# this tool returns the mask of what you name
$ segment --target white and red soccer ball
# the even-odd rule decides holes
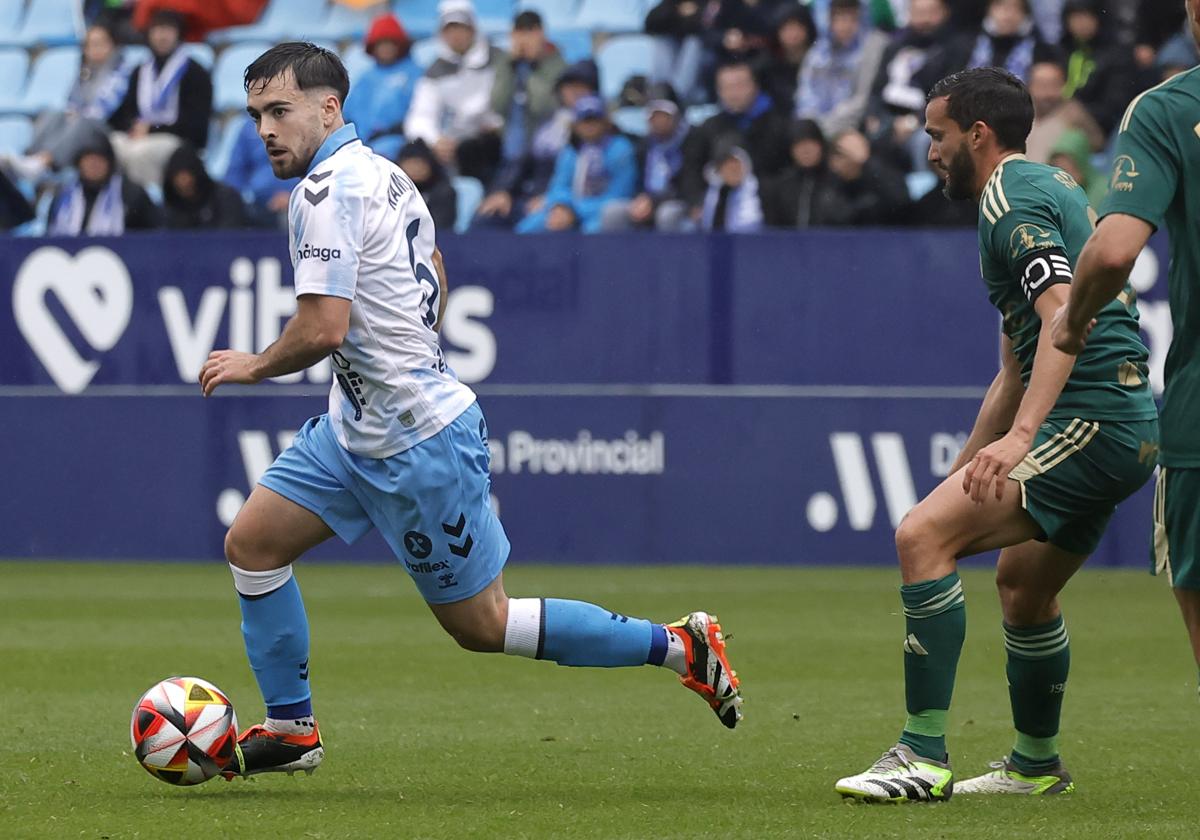
[[[219,774],[233,756],[238,734],[236,715],[228,697],[210,682],[194,677],[172,677],[155,685],[142,696],[134,708],[131,724],[131,741],[137,761],[153,776],[173,785],[193,785],[201,783]]]

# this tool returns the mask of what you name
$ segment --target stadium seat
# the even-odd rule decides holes
[[[489,36],[510,32],[515,13],[513,0],[475,0],[475,7],[480,31]]]
[[[25,44],[18,38],[21,25],[25,4],[24,0],[0,0],[0,46],[16,46]]]
[[[355,80],[374,65],[374,61],[366,52],[361,43],[356,43],[341,52],[341,57],[349,75],[352,88]]]
[[[15,110],[19,102],[21,93],[24,89],[29,65],[28,53],[22,48],[5,48],[0,50],[0,113]]]
[[[386,7],[380,6],[358,9],[336,2],[331,5],[327,16],[317,29],[324,37],[340,40],[354,40],[361,41],[374,18],[387,11]]]
[[[33,135],[33,126],[30,118],[22,115],[0,116],[0,154],[11,154],[16,155],[23,154],[28,147]]]
[[[618,33],[643,31],[646,15],[652,5],[648,0],[582,0],[575,22],[575,27],[586,30]]]
[[[565,61],[569,64],[592,57],[593,53],[593,46],[591,33],[583,30],[564,30],[553,33],[550,38],[559,50]]]
[[[27,114],[35,114],[44,110],[62,110],[72,87],[79,75],[80,51],[74,47],[55,47],[43,51],[33,63],[25,89],[17,110]]]
[[[272,0],[256,23],[218,30],[212,33],[209,40],[218,44],[261,40],[275,43],[280,41],[326,35],[321,26],[327,17],[328,0]]]
[[[211,72],[215,59],[215,53],[213,47],[206,43],[189,43],[184,45],[184,49],[188,52],[190,57],[207,70]]]
[[[400,20],[409,35],[415,39],[427,37],[436,33],[438,20],[435,0],[396,0],[392,5],[393,12]]]
[[[234,44],[226,48],[217,59],[213,69],[214,111],[242,110],[245,106],[245,91],[243,81],[245,68],[264,51],[270,47],[271,43],[261,42],[247,42]]]
[[[910,197],[913,201],[917,201],[934,188],[938,182],[937,176],[932,171],[919,171],[906,174],[906,183]]]
[[[596,53],[596,61],[600,78],[601,94],[606,99],[613,99],[617,97],[627,79],[635,75],[648,75],[651,69],[652,37],[643,35],[623,35],[614,37],[603,44]]]
[[[623,133],[639,137],[644,136],[648,131],[646,110],[641,107],[624,107],[617,109],[610,115],[613,123]]]
[[[217,130],[210,130],[210,140],[205,161],[206,169],[212,177],[219,180],[223,179],[228,168],[233,149],[236,143],[242,127],[243,117],[238,115],[225,120],[223,125]]]
[[[30,0],[18,38],[21,43],[32,45],[36,44],[54,46],[79,43],[83,31],[82,4],[74,0]]]
[[[478,179],[461,176],[456,176],[451,180],[457,195],[456,216],[454,228],[455,233],[463,233],[468,229],[476,211],[484,196],[484,187]]]
[[[412,46],[410,56],[421,68],[426,69],[437,59],[439,49],[440,41],[437,37],[430,37],[413,42]]]
[[[545,29],[556,36],[559,32],[578,28],[576,21],[579,5],[579,0],[519,0],[517,5],[518,11],[531,10],[536,11],[541,15]]]

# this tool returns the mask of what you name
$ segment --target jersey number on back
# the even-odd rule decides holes
[[[420,219],[416,218],[410,223],[406,230],[406,236],[408,244],[410,257],[410,266],[417,281],[424,293],[425,312],[422,317],[423,324],[431,329],[436,325],[438,311],[437,302],[439,291],[438,281],[429,267],[417,261],[414,249],[414,242],[419,233]]]

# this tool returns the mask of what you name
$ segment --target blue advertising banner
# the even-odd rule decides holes
[[[832,231],[746,237],[468,236],[442,242],[453,288],[442,333],[449,363],[478,391],[491,431],[495,500],[514,545],[514,560],[585,563],[892,563],[891,532],[904,513],[945,475],[973,421],[981,394],[995,372],[998,320],[985,301],[971,232]],[[223,534],[253,484],[307,417],[324,411],[329,372],[324,366],[252,388],[231,388],[205,401],[194,384],[200,365],[214,347],[262,348],[274,340],[295,306],[283,236],[259,234],[125,236],[118,240],[4,240],[0,263],[12,293],[0,306],[0,472],[8,480],[0,501],[0,557],[220,558]],[[1170,340],[1162,242],[1157,240],[1137,267],[1143,322],[1158,371]],[[1150,501],[1146,488],[1121,508],[1093,564],[1146,563]],[[381,560],[391,555],[374,534],[352,549],[333,541],[313,554],[324,559]]]

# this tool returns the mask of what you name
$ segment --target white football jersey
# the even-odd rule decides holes
[[[435,330],[440,286],[432,264],[435,236],[434,223],[415,185],[398,166],[371,151],[359,139],[352,123],[333,132],[320,148],[305,178],[292,191],[289,208],[289,234],[297,297],[308,293],[352,300],[349,329],[341,347],[331,355],[334,379],[329,398],[329,418],[339,442],[350,452],[372,458],[385,458],[412,447],[443,430],[475,401],[475,394],[446,367]]]

